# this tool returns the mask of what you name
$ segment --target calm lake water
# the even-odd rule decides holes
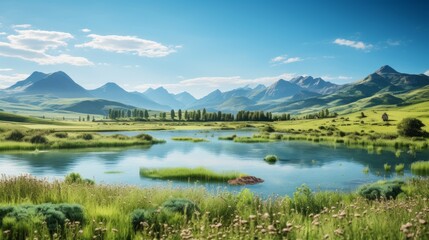
[[[382,179],[399,178],[411,176],[409,168],[412,162],[418,160],[429,160],[429,151],[418,152],[414,155],[404,152],[397,158],[393,152],[383,151],[379,154],[374,153],[370,154],[367,150],[347,148],[341,145],[333,146],[315,143],[298,141],[248,144],[217,140],[219,136],[228,136],[234,134],[241,136],[250,136],[255,132],[249,131],[147,131],[153,136],[160,139],[165,139],[167,143],[144,148],[109,149],[37,152],[5,153],[0,153],[0,174],[19,175],[25,173],[29,173],[35,176],[52,178],[62,178],[70,172],[79,172],[83,177],[93,179],[98,183],[129,184],[143,186],[195,186],[195,183],[174,182],[141,178],[139,174],[139,167],[193,167],[202,166],[217,171],[238,171],[265,179],[264,183],[246,187],[264,196],[276,194],[283,195],[293,193],[297,187],[305,183],[315,190],[330,190],[351,191],[361,184]],[[197,143],[174,141],[170,140],[175,136],[187,136],[205,138],[210,141]],[[202,184],[210,190],[225,189],[233,191],[240,191],[243,187],[229,186],[218,183],[214,184]],[[280,159],[276,164],[272,165],[266,163],[262,158],[268,154],[276,154]],[[394,164],[405,163],[406,167],[404,174],[400,176],[394,173]],[[392,165],[392,173],[385,173],[383,166],[386,162]],[[114,132],[131,136],[142,132]],[[371,169],[367,175],[362,171],[367,165]],[[106,171],[120,171],[120,174],[107,174]]]

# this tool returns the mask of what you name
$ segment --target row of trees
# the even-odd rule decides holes
[[[178,109],[176,112],[173,108],[167,118],[168,112],[161,112],[158,114],[153,114],[151,119],[158,120],[167,120],[192,121],[267,121],[285,121],[297,119],[301,117],[292,117],[291,114],[285,113],[278,115],[274,115],[270,112],[258,111],[246,111],[242,110],[236,113],[235,115],[231,113],[224,113],[220,111],[216,112],[208,112],[205,108],[201,110],[184,110]],[[148,110],[140,109],[127,110],[125,109],[109,109],[107,117],[109,119],[125,119],[148,120],[150,118]],[[330,113],[328,109],[324,109],[319,112],[314,114],[308,114],[302,117],[302,119],[328,118],[335,117],[338,115],[334,112]]]
[[[108,117],[110,119],[129,118],[140,119],[144,119],[148,120],[149,118],[149,114],[147,110],[139,109],[128,110],[124,109],[109,109],[107,118]]]
[[[332,118],[337,116],[338,114],[334,112],[331,113],[329,110],[330,109],[324,109],[314,114],[308,114],[303,117],[303,119],[315,119],[328,118]]]

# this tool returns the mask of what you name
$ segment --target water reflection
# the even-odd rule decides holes
[[[139,167],[190,167],[203,166],[218,171],[235,170],[262,178],[266,181],[262,184],[249,186],[252,190],[266,195],[271,194],[290,194],[299,186],[304,183],[315,189],[326,190],[351,190],[363,183],[385,178],[398,177],[393,171],[395,164],[405,163],[406,167],[405,176],[410,176],[409,164],[416,160],[429,159],[428,151],[415,153],[417,155],[402,154],[398,159],[393,152],[382,152],[378,154],[370,154],[364,149],[351,149],[338,145],[336,147],[322,144],[305,142],[281,142],[248,144],[217,140],[219,136],[225,136],[235,134],[242,136],[250,136],[254,132],[244,131],[214,131],[210,132],[190,131],[156,131],[158,132],[147,132],[157,138],[168,140],[167,143],[144,148],[136,147],[130,148],[41,152],[37,153],[8,153],[0,155],[0,173],[15,175],[23,173],[30,173],[37,176],[50,177],[61,177],[70,172],[79,172],[85,177],[94,179],[98,182],[142,185],[145,186],[170,184],[164,181],[139,178]],[[170,141],[173,136],[189,136],[207,138],[209,142],[194,143]],[[262,160],[266,154],[276,154],[280,159],[276,164],[270,165]],[[386,173],[383,168],[385,163],[392,165],[392,172]],[[217,184],[205,184],[211,189],[226,186]],[[173,182],[172,185],[186,186],[194,184]],[[106,174],[105,171],[121,171],[123,174]],[[371,171],[365,175],[362,170],[367,165]],[[231,190],[240,190],[240,187],[226,187]],[[123,134],[134,135],[139,132],[127,132]]]

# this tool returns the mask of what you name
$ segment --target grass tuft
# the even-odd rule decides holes
[[[140,176],[149,178],[160,179],[176,180],[185,181],[191,181],[214,182],[225,182],[229,180],[239,177],[244,175],[240,173],[233,171],[218,173],[208,169],[202,167],[192,168],[176,167],[178,168],[140,168]]]

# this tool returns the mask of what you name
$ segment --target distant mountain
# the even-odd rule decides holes
[[[12,92],[16,94],[26,94],[30,95],[39,94],[44,94],[48,95],[61,97],[66,98],[74,98],[89,97],[91,96],[86,90],[71,79],[66,73],[61,71],[50,74],[46,74],[39,72],[35,72],[26,79],[18,82],[5,90]]]
[[[134,92],[128,92],[119,86],[115,83],[110,82],[96,89],[88,91],[90,94],[97,98],[105,99],[107,100],[119,102],[141,108],[157,110],[168,110],[169,107],[159,104],[149,99],[143,95],[139,93]]]
[[[174,95],[175,100],[176,100],[181,103],[185,106],[188,106],[194,103],[197,99],[189,93],[185,91],[186,92],[184,92],[177,94]]]
[[[277,100],[283,98],[290,97],[301,92],[304,89],[299,86],[286,80],[281,79],[269,86],[265,91],[263,96],[261,100],[263,101],[272,100]]]
[[[246,97],[242,96],[235,96],[237,97],[232,97],[228,99],[218,106],[216,107],[218,110],[230,112],[237,112],[244,109],[247,109],[248,107],[256,104],[256,102]]]
[[[141,94],[146,97],[157,103],[162,105],[169,106],[170,109],[177,109],[182,108],[186,105],[176,99],[174,94],[170,94],[165,88],[161,87],[155,89],[151,88],[142,93]]]
[[[290,82],[295,84],[309,91],[314,92],[321,94],[329,94],[333,93],[338,90],[339,87],[340,86],[327,81],[325,81],[321,78],[314,78],[310,76],[300,76],[290,80]]]
[[[377,70],[363,79],[356,82],[345,85],[341,87],[334,93],[323,96],[306,98],[301,100],[285,103],[281,103],[269,108],[273,111],[286,112],[297,112],[306,109],[311,109],[316,110],[326,107],[353,106],[350,110],[358,111],[360,109],[366,107],[380,105],[392,105],[403,104],[402,99],[396,97],[396,95],[406,93],[418,89],[424,88],[429,85],[429,76],[421,74],[408,74],[398,72],[391,67],[387,65]],[[340,108],[346,112],[347,109]],[[413,97],[406,96],[411,99]]]
[[[136,107],[128,105],[126,105],[121,103],[100,99],[89,99],[91,100],[87,100],[79,101],[75,103],[63,105],[60,109],[75,112],[89,114],[96,114],[105,115],[107,114],[109,109],[133,109]]]

